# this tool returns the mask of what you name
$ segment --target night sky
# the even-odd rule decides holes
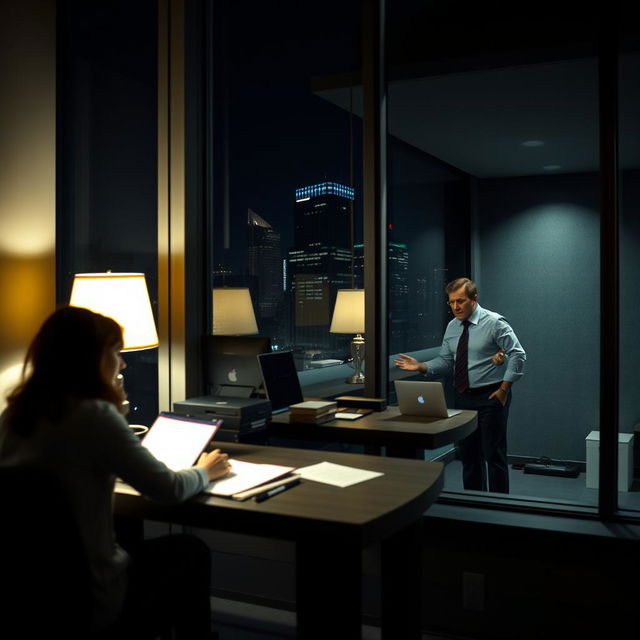
[[[352,16],[345,15],[345,3],[328,2],[323,13],[312,12],[303,3],[283,2],[265,4],[251,3],[252,21],[246,21],[246,3],[229,3],[228,26],[225,35],[227,48],[229,112],[231,116],[228,122],[231,235],[231,251],[224,251],[222,245],[220,207],[216,208],[214,248],[214,263],[227,263],[237,271],[243,269],[246,252],[246,208],[251,208],[281,233],[283,256],[293,243],[293,219],[296,187],[334,180],[349,185],[349,113],[312,94],[311,78],[353,71],[359,64],[359,35],[355,28],[360,3],[353,3]],[[359,118],[354,117],[354,185],[356,189],[356,218],[361,218],[361,130]],[[221,96],[225,82],[217,83]],[[218,194],[223,184],[220,177]]]

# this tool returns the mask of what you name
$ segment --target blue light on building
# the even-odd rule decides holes
[[[313,197],[316,197],[324,195],[336,195],[353,200],[355,199],[354,190],[352,187],[333,182],[325,182],[314,185],[303,187],[296,189],[296,202],[304,201]]]

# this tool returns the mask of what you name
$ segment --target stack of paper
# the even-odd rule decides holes
[[[290,405],[290,418],[291,422],[295,422],[312,423],[316,424],[335,419],[335,415],[337,408],[337,402],[333,401],[317,400],[310,400]]]
[[[210,483],[205,491],[213,495],[241,499],[248,497],[248,495],[240,495],[250,490],[260,487],[266,489],[266,484],[289,475],[294,471],[295,467],[276,465],[251,463],[234,459],[230,459],[231,470],[227,475]]]

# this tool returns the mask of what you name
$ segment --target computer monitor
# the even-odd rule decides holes
[[[304,401],[304,399],[292,351],[276,351],[259,355],[258,357],[267,398],[271,401],[272,411],[275,412],[286,408],[293,404]]]
[[[259,395],[262,384],[262,378],[257,358],[258,354],[271,352],[271,338],[263,336],[231,336],[209,335],[204,337],[204,377],[208,395],[219,395],[247,397]]]

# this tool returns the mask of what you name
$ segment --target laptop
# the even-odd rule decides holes
[[[217,356],[214,364],[211,368],[212,375],[209,379],[209,386],[212,396],[231,396],[248,398],[258,393],[262,380],[255,355],[251,356],[243,356],[222,354]]]
[[[407,416],[419,416],[435,418],[447,418],[460,414],[461,410],[447,409],[442,383],[430,381],[416,381],[396,380],[394,382],[400,413]]]
[[[140,443],[146,448],[159,460],[175,471],[193,466],[207,447],[221,424],[222,420],[213,421],[209,420],[200,420],[166,412],[161,412]]]
[[[271,402],[273,413],[287,409],[290,405],[302,402],[304,399],[292,351],[276,351],[269,353],[265,353],[257,355],[264,386],[267,397]]]
[[[257,354],[271,351],[271,341],[269,337],[259,336],[227,336],[211,335],[203,337],[204,374],[209,394],[217,396],[230,396],[247,398],[259,395],[262,384],[262,379],[259,366],[256,358]]]

